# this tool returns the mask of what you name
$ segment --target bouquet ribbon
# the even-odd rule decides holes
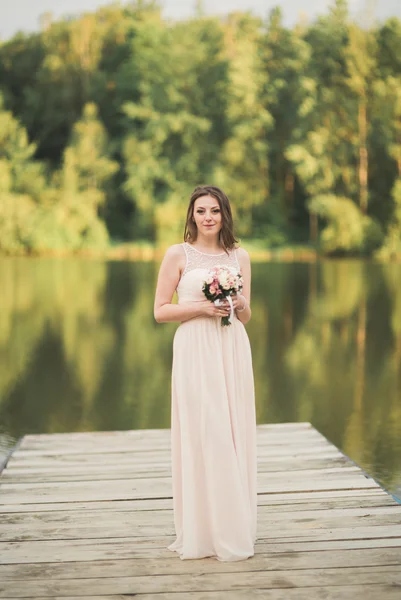
[[[228,319],[230,323],[231,323],[234,317],[234,309],[232,300],[231,295],[228,295],[227,298],[230,305],[230,314],[229,319]]]
[[[228,320],[230,324],[231,324],[234,317],[234,309],[232,300],[231,295],[229,295],[225,297],[228,301],[230,306],[230,315],[228,316]],[[221,301],[220,299],[216,299],[214,302],[217,306],[221,305]]]

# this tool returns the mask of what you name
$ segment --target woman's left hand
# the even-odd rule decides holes
[[[234,310],[238,309],[236,308],[242,309],[244,306],[246,301],[244,296],[243,296],[239,294],[236,294],[231,296],[231,298]],[[228,310],[228,314],[230,311],[230,306],[229,301],[225,299],[223,304]]]

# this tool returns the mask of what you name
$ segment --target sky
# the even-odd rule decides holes
[[[39,29],[40,15],[50,11],[55,18],[91,11],[102,5],[110,4],[112,0],[0,0],[0,39],[5,41],[18,31],[31,32]],[[331,0],[204,0],[203,4],[207,14],[223,14],[238,10],[245,10],[249,9],[255,14],[265,17],[273,6],[281,5],[283,11],[285,22],[289,26],[295,23],[301,15],[313,18],[318,14],[326,12],[328,5],[332,4]],[[357,16],[367,4],[373,7],[374,16],[381,20],[393,16],[401,17],[401,0],[350,0],[349,5],[353,14]],[[164,7],[163,11],[164,17],[176,19],[190,17],[194,12],[195,0],[161,0],[160,4]]]

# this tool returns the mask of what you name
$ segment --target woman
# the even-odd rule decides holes
[[[222,561],[242,560],[253,556],[256,531],[256,435],[254,387],[250,344],[244,325],[251,318],[250,299],[251,269],[249,255],[244,249],[236,248],[230,202],[222,190],[212,186],[200,186],[195,189],[189,203],[183,243],[169,247],[160,266],[153,313],[157,322],[180,321],[173,344],[172,393],[172,464],[174,515],[176,539],[168,548],[177,552],[182,559],[192,559],[212,556]],[[242,294],[233,298],[235,316],[230,326],[221,326],[221,318],[231,313],[228,301],[219,307],[205,298],[202,288],[208,269],[218,265],[234,266],[241,272],[244,282]],[[172,304],[174,290],[178,295],[178,304]]]

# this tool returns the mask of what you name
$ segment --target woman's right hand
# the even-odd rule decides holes
[[[216,317],[222,317],[230,315],[230,307],[228,301],[224,299],[224,303],[220,306],[217,306],[212,302],[206,299],[206,300],[199,302],[200,306],[201,314],[205,316]]]

